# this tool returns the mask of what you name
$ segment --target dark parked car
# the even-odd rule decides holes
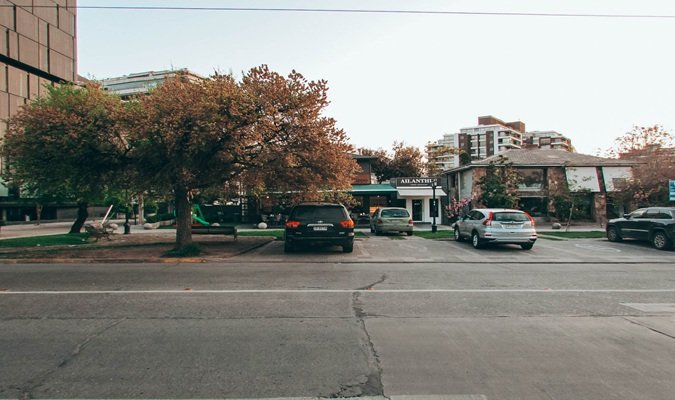
[[[626,239],[634,239],[651,242],[654,247],[661,250],[671,248],[675,238],[675,207],[650,207],[636,210],[629,214],[624,215],[624,218],[613,219],[608,222],[606,230],[607,237],[609,241],[617,242]]]
[[[285,252],[292,252],[299,244],[324,244],[339,245],[345,253],[353,252],[354,228],[354,223],[345,207],[339,204],[327,203],[301,203],[292,209],[286,222],[284,236],[285,244],[284,248]]]

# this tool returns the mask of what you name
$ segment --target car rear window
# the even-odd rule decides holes
[[[290,219],[299,220],[315,220],[319,219],[324,220],[335,220],[339,221],[347,219],[349,217],[345,213],[344,208],[336,206],[297,206],[290,215]]]
[[[493,214],[493,221],[504,222],[524,222],[529,221],[528,217],[524,213],[512,212],[498,212]]]
[[[389,218],[405,218],[409,217],[409,214],[407,210],[403,209],[383,209],[381,212],[380,216],[382,217]]]

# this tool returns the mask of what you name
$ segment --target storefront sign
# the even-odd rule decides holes
[[[426,177],[407,177],[403,178],[396,178],[395,183],[396,187],[440,187],[441,183],[440,178]]]
[[[675,180],[669,180],[669,200],[671,201],[675,201]]]

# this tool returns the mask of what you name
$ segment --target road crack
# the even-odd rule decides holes
[[[28,381],[20,388],[20,399],[24,400],[33,398],[31,393],[35,390],[45,384],[46,379],[48,378],[59,370],[65,367],[75,359],[86,347],[92,340],[102,335],[107,331],[123,322],[127,318],[122,318],[113,321],[107,324],[97,331],[89,335],[82,341],[76,345],[72,352],[58,363],[55,367]]]
[[[356,290],[358,291],[371,290],[377,285],[382,283],[387,279],[387,275],[385,274],[383,274],[379,280],[370,284],[366,286],[355,289]]]
[[[335,398],[344,397],[373,396],[381,396],[386,398],[382,381],[382,370],[379,355],[376,350],[371,336],[366,327],[365,319],[368,315],[364,310],[360,298],[361,292],[355,291],[352,295],[352,308],[358,324],[363,334],[363,345],[368,362],[369,371],[373,371],[367,375],[360,375],[350,382],[340,386],[340,391],[330,396]],[[369,286],[370,287],[382,282],[386,279],[386,275],[383,275],[380,281],[374,283]],[[368,289],[359,289],[363,291]]]

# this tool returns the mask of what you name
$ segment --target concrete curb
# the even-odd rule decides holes
[[[229,259],[252,251],[262,247],[274,241],[271,237],[269,240],[255,244],[236,252],[231,253],[224,257],[167,257],[129,258],[98,258],[94,257],[76,258],[29,258],[13,259],[9,258],[5,259],[0,258],[0,264],[98,264],[105,264],[109,263],[114,264],[161,263],[166,264],[186,264],[209,263],[225,262]]]

